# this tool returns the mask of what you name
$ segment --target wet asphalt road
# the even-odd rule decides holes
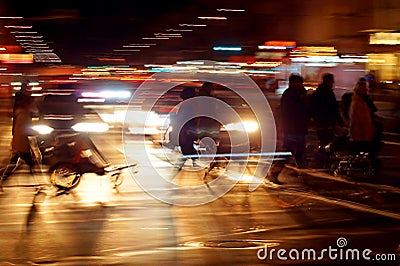
[[[161,202],[142,190],[128,170],[123,173],[124,181],[118,190],[113,189],[107,176],[85,175],[78,187],[69,194],[56,196],[56,190],[49,185],[46,174],[36,173],[36,180],[29,175],[24,165],[7,181],[0,197],[0,265],[228,265],[251,265],[314,264],[331,263],[337,265],[353,264],[382,265],[399,265],[400,235],[400,189],[395,186],[353,181],[331,176],[323,172],[314,170],[301,170],[289,167],[282,171],[280,178],[284,185],[279,186],[266,182],[250,193],[248,180],[237,181],[232,173],[223,174],[223,169],[215,169],[207,178],[208,183],[216,178],[222,180],[220,187],[233,187],[228,193],[209,203],[191,207],[174,205]],[[179,173],[159,155],[160,146],[146,139],[147,154],[155,154],[152,165],[142,163],[145,156],[137,146],[143,142],[142,137],[128,136],[124,140],[127,146],[123,147],[120,133],[116,132],[105,136],[94,136],[93,140],[113,165],[127,163],[124,156],[139,163],[138,172],[150,179],[152,175],[146,175],[150,168],[157,167],[159,171],[176,174],[173,183],[188,186],[203,185],[204,170],[187,168]],[[220,193],[213,187],[201,193],[183,189],[171,189],[167,186],[158,188],[157,193],[180,203],[182,199],[207,198],[211,194]],[[348,249],[360,251],[359,260],[344,257]],[[6,133],[0,136],[4,148],[10,139]],[[316,252],[315,259],[306,252],[304,259],[300,258],[303,250]],[[44,188],[36,194],[36,181]],[[370,250],[365,258],[360,255],[365,250]],[[6,156],[7,150],[2,149],[2,157]],[[246,170],[250,175],[252,170],[250,165]],[[335,249],[329,257],[328,249]],[[269,256],[264,257],[266,250]]]

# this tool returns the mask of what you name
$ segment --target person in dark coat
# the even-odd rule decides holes
[[[21,159],[29,166],[31,174],[33,174],[33,167],[34,163],[32,159],[31,150],[28,137],[35,134],[32,128],[32,115],[35,111],[34,99],[26,92],[23,91],[16,95],[14,104],[13,113],[12,139],[11,148],[12,151],[10,160],[2,176],[2,181],[5,181],[12,173],[15,169],[17,165],[19,159]]]
[[[303,158],[305,147],[305,137],[308,132],[308,112],[307,93],[303,85],[303,79],[300,75],[292,74],[289,78],[289,86],[283,93],[280,104],[282,129],[283,135],[283,145],[285,149],[293,153],[293,154],[299,167],[303,166]]]
[[[310,100],[310,113],[312,118],[316,125],[317,129],[317,133],[319,140],[321,146],[323,147],[327,145],[333,141],[334,137],[334,132],[336,124],[344,125],[344,123],[340,113],[339,108],[333,89],[334,79],[334,75],[330,73],[325,73],[323,77],[322,83],[318,86],[315,92],[311,95]]]
[[[196,126],[201,134],[198,138],[209,137],[215,140],[218,139],[220,124],[218,121],[211,117],[199,116],[196,122]],[[214,85],[210,82],[205,82],[199,90],[197,96],[213,97]],[[209,104],[209,102],[205,100],[206,101],[201,101],[197,108],[200,113],[204,112],[206,110],[216,116],[218,111],[218,106]]]
[[[174,123],[173,127],[178,134],[179,144],[181,151],[184,156],[193,156],[192,159],[193,165],[197,157],[194,156],[197,155],[197,152],[193,146],[195,140],[197,140],[196,131],[196,107],[191,103],[187,101],[187,100],[196,96],[196,90],[192,87],[185,87],[181,93],[180,96],[183,101],[180,103],[179,108],[176,115],[174,119]],[[179,163],[179,169],[181,169],[185,163],[186,159],[182,159]]]

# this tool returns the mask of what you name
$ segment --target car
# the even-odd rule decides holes
[[[224,107],[219,108],[215,116],[220,121],[220,131],[218,137],[220,153],[230,153],[232,148],[232,139],[235,143],[237,150],[249,150],[244,147],[249,147],[251,151],[259,151],[261,144],[261,132],[259,123],[254,112],[248,102],[232,90],[224,86],[217,84],[213,84],[213,88],[212,97],[218,101]],[[152,135],[154,141],[161,141],[170,145],[175,146],[179,144],[173,140],[178,138],[171,137],[174,133],[173,123],[179,104],[183,100],[179,97],[183,89],[188,86],[194,87],[196,91],[200,90],[203,82],[190,82],[175,87],[170,90],[159,98],[152,108],[152,112],[163,118],[164,123],[167,123],[167,126],[159,127],[160,133]],[[205,102],[203,107],[199,108],[210,109],[209,103]],[[232,110],[238,116],[232,114],[228,110]],[[262,112],[270,112],[270,110],[266,110]],[[165,119],[166,115],[169,118]],[[244,148],[237,148],[241,146]]]
[[[78,98],[74,92],[47,92],[37,99],[37,115],[34,119],[34,124],[33,128],[38,134],[42,144],[44,142],[48,145],[57,136],[63,134],[86,133],[99,133],[108,131],[109,127],[107,123],[103,122],[99,115],[90,108],[86,108],[83,104],[78,102]]]

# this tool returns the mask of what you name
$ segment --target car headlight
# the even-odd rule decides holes
[[[244,122],[232,123],[225,125],[225,128],[229,131],[240,131],[249,133],[257,131],[259,128],[259,126],[257,122],[253,121],[242,121]]]
[[[109,127],[107,123],[96,123],[84,122],[80,122],[82,123],[78,123],[71,127],[76,131],[79,132],[104,132],[108,131]]]
[[[160,115],[154,112],[150,112],[147,116],[147,118],[145,122],[145,126],[148,127],[167,127],[165,126],[169,124],[169,119],[167,115]]]
[[[39,133],[39,134],[44,135],[51,133],[54,129],[53,128],[46,125],[36,125],[32,127],[33,129],[34,130]]]

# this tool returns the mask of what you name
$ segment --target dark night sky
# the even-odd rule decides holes
[[[176,0],[172,1],[158,0],[145,0],[141,1],[131,0],[99,0],[95,1],[79,0],[57,0],[53,1],[43,0],[28,1],[16,0],[0,0],[3,16],[24,16],[22,22],[32,25],[62,60],[66,64],[92,64],[97,62],[96,57],[125,57],[129,62],[148,63],[158,62],[173,63],[180,57],[185,60],[201,59],[210,60],[219,60],[218,56],[227,58],[226,54],[212,52],[213,45],[242,45],[242,55],[254,55],[257,46],[268,40],[298,40],[305,36],[311,40],[307,45],[331,44],[336,36],[354,35],[359,30],[371,27],[368,23],[377,19],[368,20],[367,9],[376,2],[372,0],[354,0],[345,5],[335,5],[338,1],[342,3],[347,1],[335,0],[247,0]],[[175,38],[153,41],[158,45],[143,49],[138,53],[124,53],[112,51],[130,43],[145,43],[150,41],[142,40],[142,37],[154,37],[154,33],[165,32],[171,28],[179,28],[180,23],[208,24],[208,27],[195,27],[193,32],[182,33],[183,38]],[[197,18],[199,16],[227,16],[227,21],[204,21]],[[218,12],[217,8],[245,9],[245,12]],[[318,30],[319,25],[324,25],[327,30]]]
[[[190,13],[194,7],[202,10],[202,5],[194,2],[181,0],[175,1],[123,1],[119,0],[107,1],[102,0],[94,1],[28,1],[8,0],[4,5],[7,11],[4,15],[24,16],[24,23],[33,25],[35,30],[46,39],[65,63],[77,63],[102,54],[110,55],[114,49],[120,49],[124,45],[131,43],[144,43],[141,37],[153,37],[154,32],[164,32],[166,27],[175,28],[186,19],[187,21],[195,19]]]

